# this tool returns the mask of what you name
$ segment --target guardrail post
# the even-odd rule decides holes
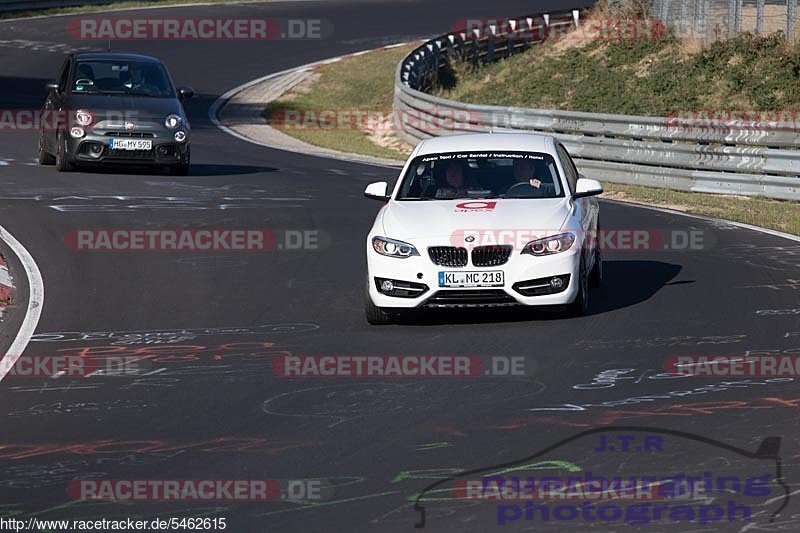
[[[520,53],[528,49],[532,34],[533,30],[531,18],[526,18],[520,21],[519,29],[517,38],[520,42]]]
[[[489,24],[489,32],[490,34],[487,41],[487,55],[486,62],[490,63],[494,62],[494,54],[495,44],[497,36],[497,26]]]
[[[525,27],[522,26],[522,21],[520,21],[520,31],[521,35],[518,37],[521,44],[520,51],[524,51],[528,49],[532,38],[533,32],[532,19],[527,17],[524,21]]]
[[[479,30],[475,29],[473,33],[471,41],[472,43],[472,51],[471,64],[473,68],[477,67],[479,60],[479,44],[480,34]]]
[[[679,22],[677,28],[679,38],[687,35],[688,19],[688,14],[689,4],[690,0],[680,0]]]
[[[426,90],[431,90],[434,86],[433,79],[434,81],[435,77],[433,66],[433,48],[430,44],[426,46],[427,50],[425,57],[425,62],[427,74],[426,78]]]
[[[727,15],[727,27],[728,31],[727,34],[728,38],[732,38],[736,35],[735,26],[736,12],[736,8],[737,0],[728,0]]]
[[[757,4],[756,8],[757,12],[756,15],[756,32],[759,36],[764,34],[764,30],[765,18],[764,20],[765,12],[765,0],[757,0]]]
[[[441,64],[441,49],[440,42],[436,41],[433,46],[432,52],[432,59],[433,65],[432,70],[431,87],[435,87],[438,85],[439,71]]]
[[[453,58],[458,55],[458,51],[457,51],[455,42],[456,36],[455,34],[449,34],[447,37],[447,42],[448,52],[447,56],[448,64],[452,63]]]
[[[545,14],[543,15],[544,25],[544,32],[541,36],[541,40],[544,40],[548,38],[550,31],[550,24],[551,20],[549,14]]]
[[[787,24],[786,31],[787,39],[792,43],[795,39],[795,29],[796,13],[797,5],[796,0],[788,0],[787,11]]]
[[[506,58],[510,57],[513,53],[514,49],[514,36],[517,31],[520,23],[516,19],[512,19],[508,21],[509,31],[506,32],[506,52],[505,56]]]

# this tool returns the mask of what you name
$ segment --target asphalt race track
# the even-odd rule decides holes
[[[229,531],[411,531],[420,517],[412,502],[430,484],[461,471],[517,462],[582,431],[611,426],[653,427],[714,439],[718,445],[671,434],[660,452],[590,452],[573,442],[537,458],[617,473],[637,462],[638,475],[681,472],[693,467],[725,476],[772,469],[718,444],[754,451],[765,437],[781,437],[781,469],[789,491],[800,482],[800,427],[796,421],[800,399],[797,379],[664,377],[664,360],[672,355],[800,354],[800,243],[723,223],[602,201],[603,228],[703,235],[700,250],[656,249],[605,253],[606,284],[591,294],[591,316],[569,320],[550,313],[496,312],[427,313],[388,327],[368,327],[362,305],[365,270],[363,240],[379,205],[361,197],[367,182],[396,179],[396,170],[263,148],[231,137],[210,124],[207,108],[223,93],[254,78],[312,61],[443,32],[456,20],[474,16],[499,17],[561,6],[560,2],[337,1],[207,6],[149,10],[147,16],[320,18],[333,22],[334,34],[325,41],[128,42],[114,47],[161,56],[178,85],[192,85],[198,96],[186,104],[193,131],[193,166],[187,178],[140,171],[60,173],[34,164],[37,133],[0,130],[0,223],[35,257],[44,281],[46,302],[28,355],[79,354],[94,357],[144,357],[149,375],[46,379],[9,376],[0,383],[0,517],[52,519],[226,517]],[[519,378],[335,379],[284,379],[273,374],[269,361],[283,355],[521,355],[537,366],[534,375]],[[63,242],[70,229],[278,228],[319,232],[320,250],[257,252],[73,252]],[[73,500],[66,492],[68,481],[79,478],[132,479],[322,479],[328,496],[320,501],[113,502]],[[0,108],[37,109],[45,98],[44,84],[56,76],[65,49],[104,45],[74,41],[66,32],[67,17],[0,23]],[[771,525],[768,514],[785,503],[783,489],[775,487],[750,520],[680,523],[670,520],[635,526],[577,520],[548,525],[521,517],[502,526],[504,530],[793,531],[800,529],[800,498],[792,498]],[[426,506],[427,531],[490,531],[497,527],[497,505],[455,500],[446,484]],[[597,435],[581,438],[597,449]]]

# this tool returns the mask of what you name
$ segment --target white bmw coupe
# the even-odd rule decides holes
[[[388,324],[403,310],[422,308],[524,306],[565,306],[572,315],[582,315],[588,310],[589,288],[602,282],[602,260],[596,244],[599,220],[598,194],[603,192],[600,182],[579,175],[569,153],[557,139],[549,136],[519,133],[494,133],[447,136],[422,141],[412,152],[392,192],[385,181],[370,184],[365,191],[366,197],[384,202],[366,239],[367,269],[365,308],[369,324]]]

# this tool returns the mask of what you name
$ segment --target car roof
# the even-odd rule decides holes
[[[131,61],[135,61],[157,63],[161,63],[160,59],[150,56],[132,53],[114,52],[82,52],[74,55],[76,60],[108,60]]]
[[[553,137],[545,135],[526,133],[481,133],[477,134],[464,134],[444,136],[427,139],[419,147],[417,155],[425,155],[439,153],[481,150],[496,150],[553,153]]]

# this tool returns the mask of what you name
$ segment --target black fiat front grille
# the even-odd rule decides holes
[[[433,263],[439,266],[450,267],[462,267],[467,265],[468,254],[466,248],[441,246],[442,247],[432,247],[428,248],[429,256]]]
[[[116,159],[145,160],[155,160],[155,155],[154,150],[117,150],[106,147],[104,154],[107,158]]]
[[[145,132],[117,131],[108,132],[104,135],[112,137],[138,138],[154,138],[155,136],[153,133]]]
[[[472,250],[472,264],[477,267],[491,267],[503,265],[508,261],[513,249],[513,245],[492,245],[490,246],[483,246],[477,247]]]

